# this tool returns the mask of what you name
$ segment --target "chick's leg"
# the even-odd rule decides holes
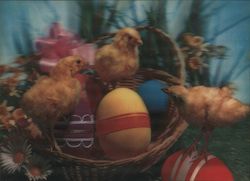
[[[50,126],[49,131],[49,136],[48,134],[49,138],[49,141],[52,148],[53,149],[56,151],[61,152],[62,152],[60,146],[58,145],[54,135],[54,127],[52,126]]]
[[[201,132],[194,140],[192,144],[190,146],[191,151],[197,150],[197,148],[202,136]]]
[[[189,147],[182,153],[186,156],[190,156],[195,150],[196,152],[198,148],[197,147],[202,137],[202,133],[199,133],[199,135],[195,137],[194,141],[190,144],[192,145],[187,146]]]
[[[49,125],[49,127],[42,126],[41,128],[42,130],[42,134],[44,135],[45,139],[47,139],[50,149],[50,151],[57,150],[55,151],[61,152],[61,150],[59,146],[56,141],[55,137],[54,136],[54,127],[51,125]]]
[[[209,139],[211,135],[211,130],[206,127],[203,127],[201,130],[200,134],[196,137],[192,144],[185,150],[184,149],[183,156],[183,160],[189,156],[191,156],[195,151],[196,153],[195,159],[204,158],[207,162],[208,150],[207,152],[208,148]],[[198,144],[200,143],[202,138],[204,138],[204,142],[200,149],[198,148]]]
[[[205,125],[202,129],[202,133],[204,138],[204,142],[203,147],[202,147],[200,152],[200,156],[204,156],[204,157],[207,162],[208,150],[208,144],[212,133],[213,127],[209,126],[210,125]]]

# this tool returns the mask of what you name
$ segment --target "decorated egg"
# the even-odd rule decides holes
[[[207,160],[203,157],[197,157],[198,154],[196,150],[190,154],[183,154],[183,151],[178,151],[169,157],[165,162],[162,168],[161,174],[162,176],[163,181],[180,181],[178,180],[187,181],[232,181],[234,180],[231,172],[227,167],[221,160],[214,156],[210,154],[207,155]]]
[[[168,85],[164,82],[159,80],[149,80],[151,81],[147,81],[139,86],[137,92],[138,90],[138,93],[142,98],[150,114],[151,113],[161,113],[166,111],[167,109],[169,99],[167,94],[162,91],[162,88],[164,88]]]
[[[86,75],[78,74],[76,77],[79,81],[83,87],[80,100],[78,104],[72,113],[69,117],[65,118],[56,124],[54,132],[55,132],[55,136],[58,144],[63,152],[74,156],[87,158],[94,157],[97,152],[94,137],[95,122],[94,113],[95,109],[94,107],[101,98],[103,96],[100,88],[98,83],[96,82],[90,77]],[[91,95],[95,92],[95,96]]]
[[[105,95],[101,101],[97,109],[96,118],[96,135],[99,141],[99,143],[105,154],[109,158],[114,160],[132,157],[145,151],[151,140],[150,120],[147,109],[143,101],[138,94],[134,91],[130,89],[126,88],[117,88]]]

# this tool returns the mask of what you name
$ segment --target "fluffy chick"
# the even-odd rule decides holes
[[[59,62],[51,71],[49,76],[43,77],[36,82],[23,96],[21,102],[21,106],[26,114],[32,118],[34,122],[36,122],[41,129],[43,133],[49,140],[54,148],[59,149],[58,145],[56,144],[55,139],[53,135],[53,129],[55,124],[61,117],[70,113],[74,108],[78,102],[80,97],[81,89],[81,85],[78,80],[74,77],[78,72],[87,66],[86,61],[77,56],[69,56],[59,61]]]
[[[119,80],[125,78],[129,77],[135,74],[138,69],[139,65],[138,46],[142,44],[142,42],[139,32],[132,28],[123,28],[117,32],[112,43],[104,46],[98,49],[95,56],[95,69],[99,75],[102,80],[106,82],[114,82]]]
[[[233,92],[231,88],[226,86],[221,88],[199,86],[188,88],[181,86],[173,86],[166,89],[166,91],[172,96],[175,103],[179,109],[181,113],[186,120],[188,122],[192,124],[197,125],[200,127],[207,125],[215,127],[225,126],[236,122],[242,119],[247,116],[250,112],[250,107],[242,103],[236,99],[232,97]]]
[[[189,123],[198,126],[202,128],[202,133],[205,138],[205,145],[203,149],[206,152],[208,141],[212,131],[216,127],[220,127],[229,125],[239,121],[246,117],[250,112],[250,106],[242,103],[236,99],[232,97],[233,93],[232,88],[226,86],[221,88],[212,87],[198,86],[187,88],[183,86],[173,86],[166,89],[165,90],[172,98],[179,110],[184,119]],[[198,144],[199,138],[195,141],[194,145]]]

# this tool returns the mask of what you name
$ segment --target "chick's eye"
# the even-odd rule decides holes
[[[81,60],[77,60],[76,63],[79,64],[81,63]]]
[[[132,40],[134,38],[132,36],[128,36],[128,40]]]

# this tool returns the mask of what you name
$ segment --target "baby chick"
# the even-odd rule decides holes
[[[183,86],[173,86],[166,89],[165,90],[172,98],[175,104],[178,108],[181,114],[187,122],[191,124],[196,125],[202,128],[202,132],[205,137],[205,148],[207,145],[208,139],[212,131],[216,127],[220,127],[229,125],[241,120],[247,116],[250,112],[250,106],[242,103],[236,99],[232,97],[233,93],[232,88],[226,86],[221,88],[212,87],[198,86],[187,88]]]
[[[59,62],[51,71],[49,76],[43,77],[36,82],[23,96],[21,102],[21,106],[26,114],[33,119],[34,123],[35,121],[41,129],[43,133],[49,140],[54,148],[61,150],[56,143],[53,133],[53,129],[55,124],[61,117],[70,113],[74,108],[78,102],[80,98],[81,89],[81,85],[79,81],[74,77],[78,72],[87,66],[86,61],[77,56],[69,56],[59,61]]]
[[[139,33],[135,29],[131,28],[123,28],[117,32],[112,43],[104,46],[98,49],[95,56],[95,69],[99,75],[102,80],[106,82],[113,83],[124,78],[127,78],[135,74],[139,67],[138,45],[142,45],[142,41]]]

